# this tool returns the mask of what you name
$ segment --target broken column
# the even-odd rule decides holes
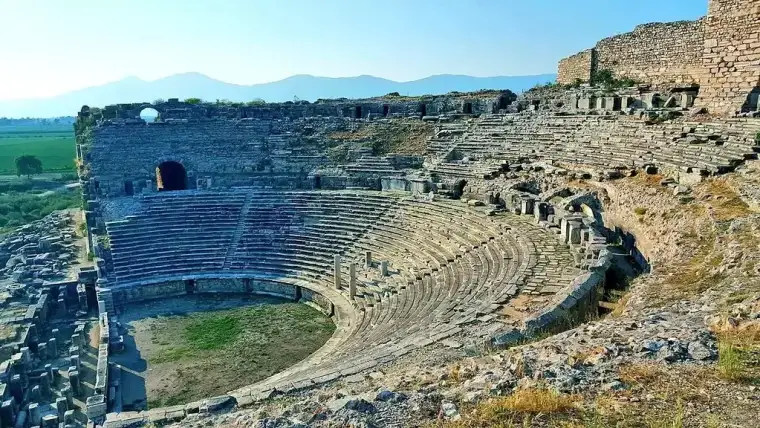
[[[10,384],[10,390],[11,394],[16,401],[17,402],[22,402],[24,393],[21,375],[15,374],[11,377]]]
[[[68,311],[67,310],[65,299],[61,298],[60,297],[57,301],[58,311],[58,316],[62,318],[66,316]]]
[[[30,403],[28,407],[29,419],[32,426],[39,426],[41,422],[41,414],[38,402],[37,404],[36,402]]]
[[[65,397],[58,397],[55,401],[56,410],[57,410],[58,419],[62,421],[64,420],[65,413],[67,412],[68,408],[67,402]]]
[[[354,298],[356,295],[356,263],[350,263],[349,266],[349,294],[350,298]]]
[[[341,260],[340,255],[336,254],[335,256],[334,254],[334,284],[336,289],[340,289],[341,287],[341,271],[340,273],[341,265]]]
[[[388,261],[384,260],[380,262],[380,271],[382,276],[388,276]]]
[[[74,354],[69,357],[71,367],[75,367],[78,372],[81,368],[81,365],[80,358],[79,354]]]
[[[80,385],[79,372],[73,367],[69,367],[68,371],[68,375],[72,394],[78,396],[80,395]]]
[[[370,267],[372,266],[372,256],[371,251],[365,251],[365,267],[369,268]]]
[[[51,393],[51,380],[47,372],[43,372],[39,377],[40,386],[42,395],[46,397],[50,395]]]
[[[2,402],[2,405],[0,405],[0,422],[3,427],[13,427],[15,422],[15,400],[12,398]]]
[[[48,339],[47,345],[48,357],[53,358],[57,357],[58,353],[57,344],[57,339],[55,337]]]
[[[76,423],[75,412],[74,410],[67,410],[64,414],[64,419],[63,417],[64,425],[66,426],[70,425],[74,425]]]
[[[74,406],[73,396],[73,392],[70,386],[66,385],[61,389],[61,393],[64,398],[66,399],[67,407],[71,410]]]

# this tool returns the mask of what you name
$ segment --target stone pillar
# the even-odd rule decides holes
[[[67,314],[67,308],[65,300],[66,299],[60,298],[57,300],[58,312],[58,316],[64,318]]]
[[[382,276],[388,276],[388,261],[384,260],[380,262],[380,271]]]
[[[71,391],[73,395],[80,396],[80,383],[79,372],[73,367],[68,368],[68,374],[69,378]]]
[[[75,411],[73,410],[67,410],[64,414],[64,419],[63,417],[64,425],[66,426],[70,425],[74,425],[76,422],[75,415]]]
[[[48,357],[47,343],[43,341],[43,343],[38,344],[37,350],[38,358],[43,361],[47,359]]]
[[[59,424],[58,423],[59,419],[58,415],[54,414],[47,414],[42,417],[41,426],[43,428],[58,428]]]
[[[41,390],[39,385],[34,385],[31,389],[29,396],[29,400],[32,401],[39,401],[41,398]]]
[[[15,424],[15,400],[12,398],[2,402],[2,405],[0,405],[0,424],[4,427],[13,427]]]
[[[45,371],[48,375],[52,382],[53,381],[55,380],[55,374],[52,367],[52,364],[45,364],[44,369]]]
[[[340,289],[341,287],[341,259],[340,255],[336,254],[335,256],[334,254],[334,284],[336,289]]]
[[[16,402],[22,402],[24,393],[23,388],[22,382],[21,375],[15,374],[11,377],[10,384],[10,391],[12,395]]]
[[[43,372],[39,377],[39,379],[41,390],[42,395],[46,397],[50,395],[51,391],[51,380],[47,372]]]
[[[352,263],[349,264],[349,294],[350,298],[354,298],[356,295],[356,264],[352,262]]]
[[[78,348],[81,342],[80,336],[79,333],[73,333],[71,337],[71,341],[72,345],[71,345],[70,349],[75,347]]]
[[[50,358],[54,358],[58,355],[57,342],[56,338],[54,337],[48,340],[47,344],[47,348],[48,354]]]
[[[369,268],[370,267],[372,266],[372,255],[371,251],[365,251],[365,267]]]
[[[29,415],[29,419],[32,426],[39,426],[41,422],[41,412],[38,403],[34,402],[29,404],[28,409]]]
[[[74,406],[73,396],[73,392],[70,386],[66,385],[61,389],[61,393],[64,398],[66,399],[67,407],[71,410]]]
[[[65,397],[59,397],[55,399],[55,404],[59,420],[63,421],[64,419],[65,414],[68,409],[67,403]]]
[[[69,357],[70,361],[70,365],[71,367],[75,367],[78,372],[81,368],[80,356],[78,354],[74,354]]]

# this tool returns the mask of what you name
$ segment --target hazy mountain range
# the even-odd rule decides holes
[[[0,101],[0,117],[50,117],[76,115],[82,105],[101,106],[118,103],[149,102],[159,99],[177,98],[182,99],[193,97],[211,101],[222,99],[233,101],[246,101],[262,99],[268,102],[280,102],[292,100],[296,97],[303,100],[313,101],[319,98],[362,98],[382,95],[392,92],[398,92],[402,95],[442,94],[452,91],[464,92],[485,89],[509,89],[518,93],[539,84],[556,80],[556,74],[517,76],[476,77],[464,75],[437,75],[406,82],[398,82],[368,75],[334,78],[305,75],[296,75],[274,82],[251,85],[240,85],[223,82],[198,73],[182,73],[152,81],[131,77],[114,82],[78,90],[48,98]]]

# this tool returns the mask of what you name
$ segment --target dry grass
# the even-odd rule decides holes
[[[572,414],[577,411],[581,400],[580,396],[562,394],[553,390],[541,388],[527,388],[518,390],[509,396],[490,399],[479,403],[462,417],[459,421],[440,422],[437,426],[452,428],[490,427],[501,428],[520,426],[530,426],[535,419]]]
[[[617,300],[615,308],[611,313],[611,316],[616,318],[622,316],[626,308],[631,297],[631,292],[625,294]]]
[[[352,147],[371,147],[376,155],[391,153],[421,155],[425,154],[427,146],[427,137],[433,136],[434,125],[417,120],[403,119],[394,121],[393,124],[382,122],[374,122],[360,125],[356,130],[335,132],[331,133],[327,137],[335,142],[348,144]]]
[[[717,369],[719,376],[726,380],[740,382],[752,381],[760,375],[758,371],[760,355],[760,325],[755,324],[743,329],[736,329],[719,332],[718,353],[719,355]]]
[[[705,183],[704,191],[708,193],[711,197],[705,201],[712,210],[712,216],[719,221],[726,221],[750,215],[753,213],[748,204],[742,200],[740,196],[727,180],[723,179],[714,179]]]
[[[619,369],[620,380],[629,385],[646,385],[658,379],[662,373],[662,367],[654,363],[637,363],[624,366]]]
[[[646,425],[649,428],[682,428],[685,426],[684,422],[685,418],[683,402],[681,400],[677,400],[676,404],[671,413],[669,414],[661,414],[647,418]]]
[[[642,216],[646,214],[647,212],[647,208],[643,207],[637,207],[634,209],[634,213],[639,216]]]

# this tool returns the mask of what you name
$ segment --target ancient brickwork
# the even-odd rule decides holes
[[[601,40],[595,47],[596,57],[596,70],[611,70],[616,77],[627,77],[643,82],[656,84],[667,83],[692,83],[697,81],[701,64],[701,48],[703,41],[702,20],[695,21],[683,21],[668,23],[652,23],[637,26],[634,31]]]
[[[705,22],[705,35],[703,61],[703,73],[698,104],[708,108],[712,113],[732,113],[739,110],[758,110],[757,92],[760,87],[760,0],[711,0]]]
[[[709,0],[708,16],[696,21],[682,21],[670,23],[654,23],[637,26],[633,32],[604,39],[589,51],[585,51],[561,60],[558,69],[558,82],[566,84],[575,82],[576,77],[588,82],[587,76],[598,70],[609,69],[617,77],[628,77],[642,82],[656,85],[674,83],[678,84],[693,83],[700,85],[700,94],[695,105],[703,107],[716,114],[732,114],[738,112],[757,111],[760,107],[760,0]],[[591,72],[586,74],[586,68],[590,68]]]
[[[582,82],[587,82],[591,79],[594,50],[590,49],[560,60],[557,78],[557,82],[561,84],[572,84],[579,80]]]
[[[658,84],[671,83],[692,83],[698,80],[701,67],[701,47],[703,43],[702,20],[665,23],[654,23],[639,25],[631,32],[603,39],[593,48],[561,60],[558,69],[558,83],[569,84],[578,79],[586,83],[596,70],[611,70],[616,77],[628,77],[642,82]]]

